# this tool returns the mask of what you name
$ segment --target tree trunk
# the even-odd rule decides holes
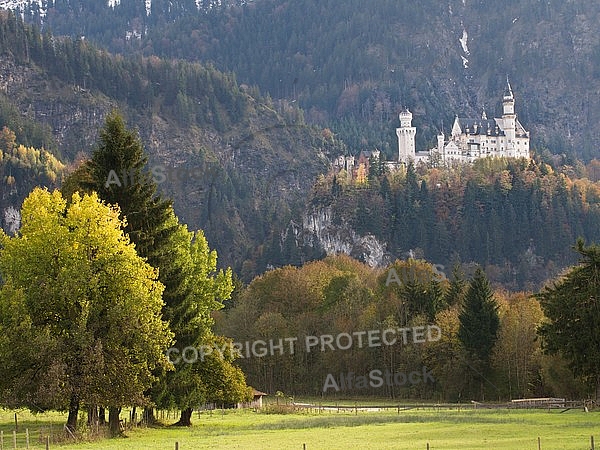
[[[180,420],[173,425],[177,426],[191,426],[191,418],[193,410],[192,408],[188,408],[186,409],[181,411]]]
[[[71,433],[75,433],[77,427],[77,423],[79,407],[79,399],[77,394],[72,393],[70,401],[68,416],[66,426]]]
[[[98,425],[99,421],[99,417],[98,410],[97,406],[88,407],[87,425],[91,427],[96,426]]]
[[[121,434],[120,421],[119,416],[121,411],[121,407],[117,407],[109,406],[109,430],[112,437],[118,436]]]
[[[143,413],[143,421],[144,421],[146,425],[153,425],[157,423],[158,422],[154,414],[154,408],[145,407]]]
[[[98,419],[99,425],[105,425],[106,423],[105,408],[103,407],[99,407],[98,410]]]

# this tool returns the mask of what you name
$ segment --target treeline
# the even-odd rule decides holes
[[[15,185],[17,179],[22,181],[26,180],[30,182],[30,187],[40,184],[45,184],[56,185],[60,180],[60,176],[63,172],[65,168],[64,164],[51,153],[44,148],[38,149],[21,144],[17,144],[16,134],[12,130],[5,126],[0,131],[0,171],[2,184],[9,186]]]
[[[410,253],[449,267],[455,262],[467,263],[474,262],[484,266],[492,279],[512,289],[533,289],[575,261],[570,246],[579,236],[595,243],[600,237],[600,186],[598,182],[598,161],[593,161],[586,166],[577,162],[575,166],[559,164],[553,166],[537,160],[482,159],[470,165],[447,168],[414,168],[411,164],[404,170],[388,173],[376,164],[371,165],[369,181],[361,184],[349,179],[345,172],[331,175],[316,185],[312,201],[313,208],[331,208],[334,221],[349,223],[361,235],[372,234],[385,244],[393,257],[405,257]]]
[[[6,93],[0,93],[0,128],[8,127],[15,135],[15,139],[18,143],[28,147],[43,148],[60,158],[61,154],[51,128],[47,125],[39,123],[26,115],[22,114]]]
[[[53,36],[48,32],[40,33],[39,29],[25,24],[12,13],[4,11],[0,15],[0,51],[20,63],[33,63],[44,68],[47,74],[69,84],[97,91],[118,101],[126,103],[135,109],[162,113],[177,120],[182,125],[210,125],[221,131],[242,118],[248,105],[247,96],[241,93],[233,75],[221,73],[212,67],[187,62],[169,61],[155,57],[146,58],[114,56],[91,45],[84,38],[74,39]]]
[[[580,398],[588,392],[586,384],[576,380],[560,357],[543,354],[536,330],[545,318],[537,299],[526,294],[492,290],[482,270],[466,275],[459,270],[444,272],[422,260],[399,260],[385,269],[373,269],[346,256],[335,256],[297,268],[288,266],[268,272],[254,280],[234,298],[233,306],[216,314],[217,330],[233,338],[241,355],[239,362],[250,384],[267,392],[281,391],[287,395],[309,395],[332,399],[358,395],[443,401],[500,400],[534,396],[560,396]],[[386,373],[396,375],[396,382],[386,383]],[[357,384],[360,376],[367,376],[367,384]]]

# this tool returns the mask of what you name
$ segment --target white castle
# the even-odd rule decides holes
[[[529,143],[529,134],[519,122],[515,113],[513,92],[507,78],[507,86],[503,98],[503,113],[501,118],[488,119],[484,111],[481,118],[461,118],[457,116],[452,127],[451,134],[447,139],[442,132],[437,137],[437,146],[427,151],[415,152],[415,140],[416,128],[412,126],[412,114],[407,108],[399,114],[400,127],[396,129],[398,140],[398,162],[391,162],[390,166],[394,166],[400,163],[405,164],[411,161],[416,164],[420,162],[427,163],[436,161],[441,164],[450,165],[454,162],[470,163],[477,159],[487,157],[497,157],[530,158]]]

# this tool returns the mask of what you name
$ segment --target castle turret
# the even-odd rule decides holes
[[[412,114],[407,108],[399,114],[400,127],[395,130],[398,138],[398,142],[399,154],[398,161],[401,162],[407,163],[415,158],[415,142],[416,128],[412,126]]]
[[[506,150],[508,156],[514,156],[516,129],[515,101],[510,83],[507,77],[507,86],[503,98],[503,114],[502,118],[504,131],[506,138]]]
[[[437,135],[437,150],[440,155],[442,155],[444,152],[444,148],[445,138],[444,133],[441,133]]]

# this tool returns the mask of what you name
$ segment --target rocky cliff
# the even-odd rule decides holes
[[[333,219],[333,213],[331,207],[311,207],[304,213],[302,225],[302,232],[307,236],[308,244],[322,247],[328,255],[347,254],[373,267],[385,266],[393,262],[393,257],[387,250],[386,244],[381,242],[372,234],[358,235],[346,221],[334,226]]]

